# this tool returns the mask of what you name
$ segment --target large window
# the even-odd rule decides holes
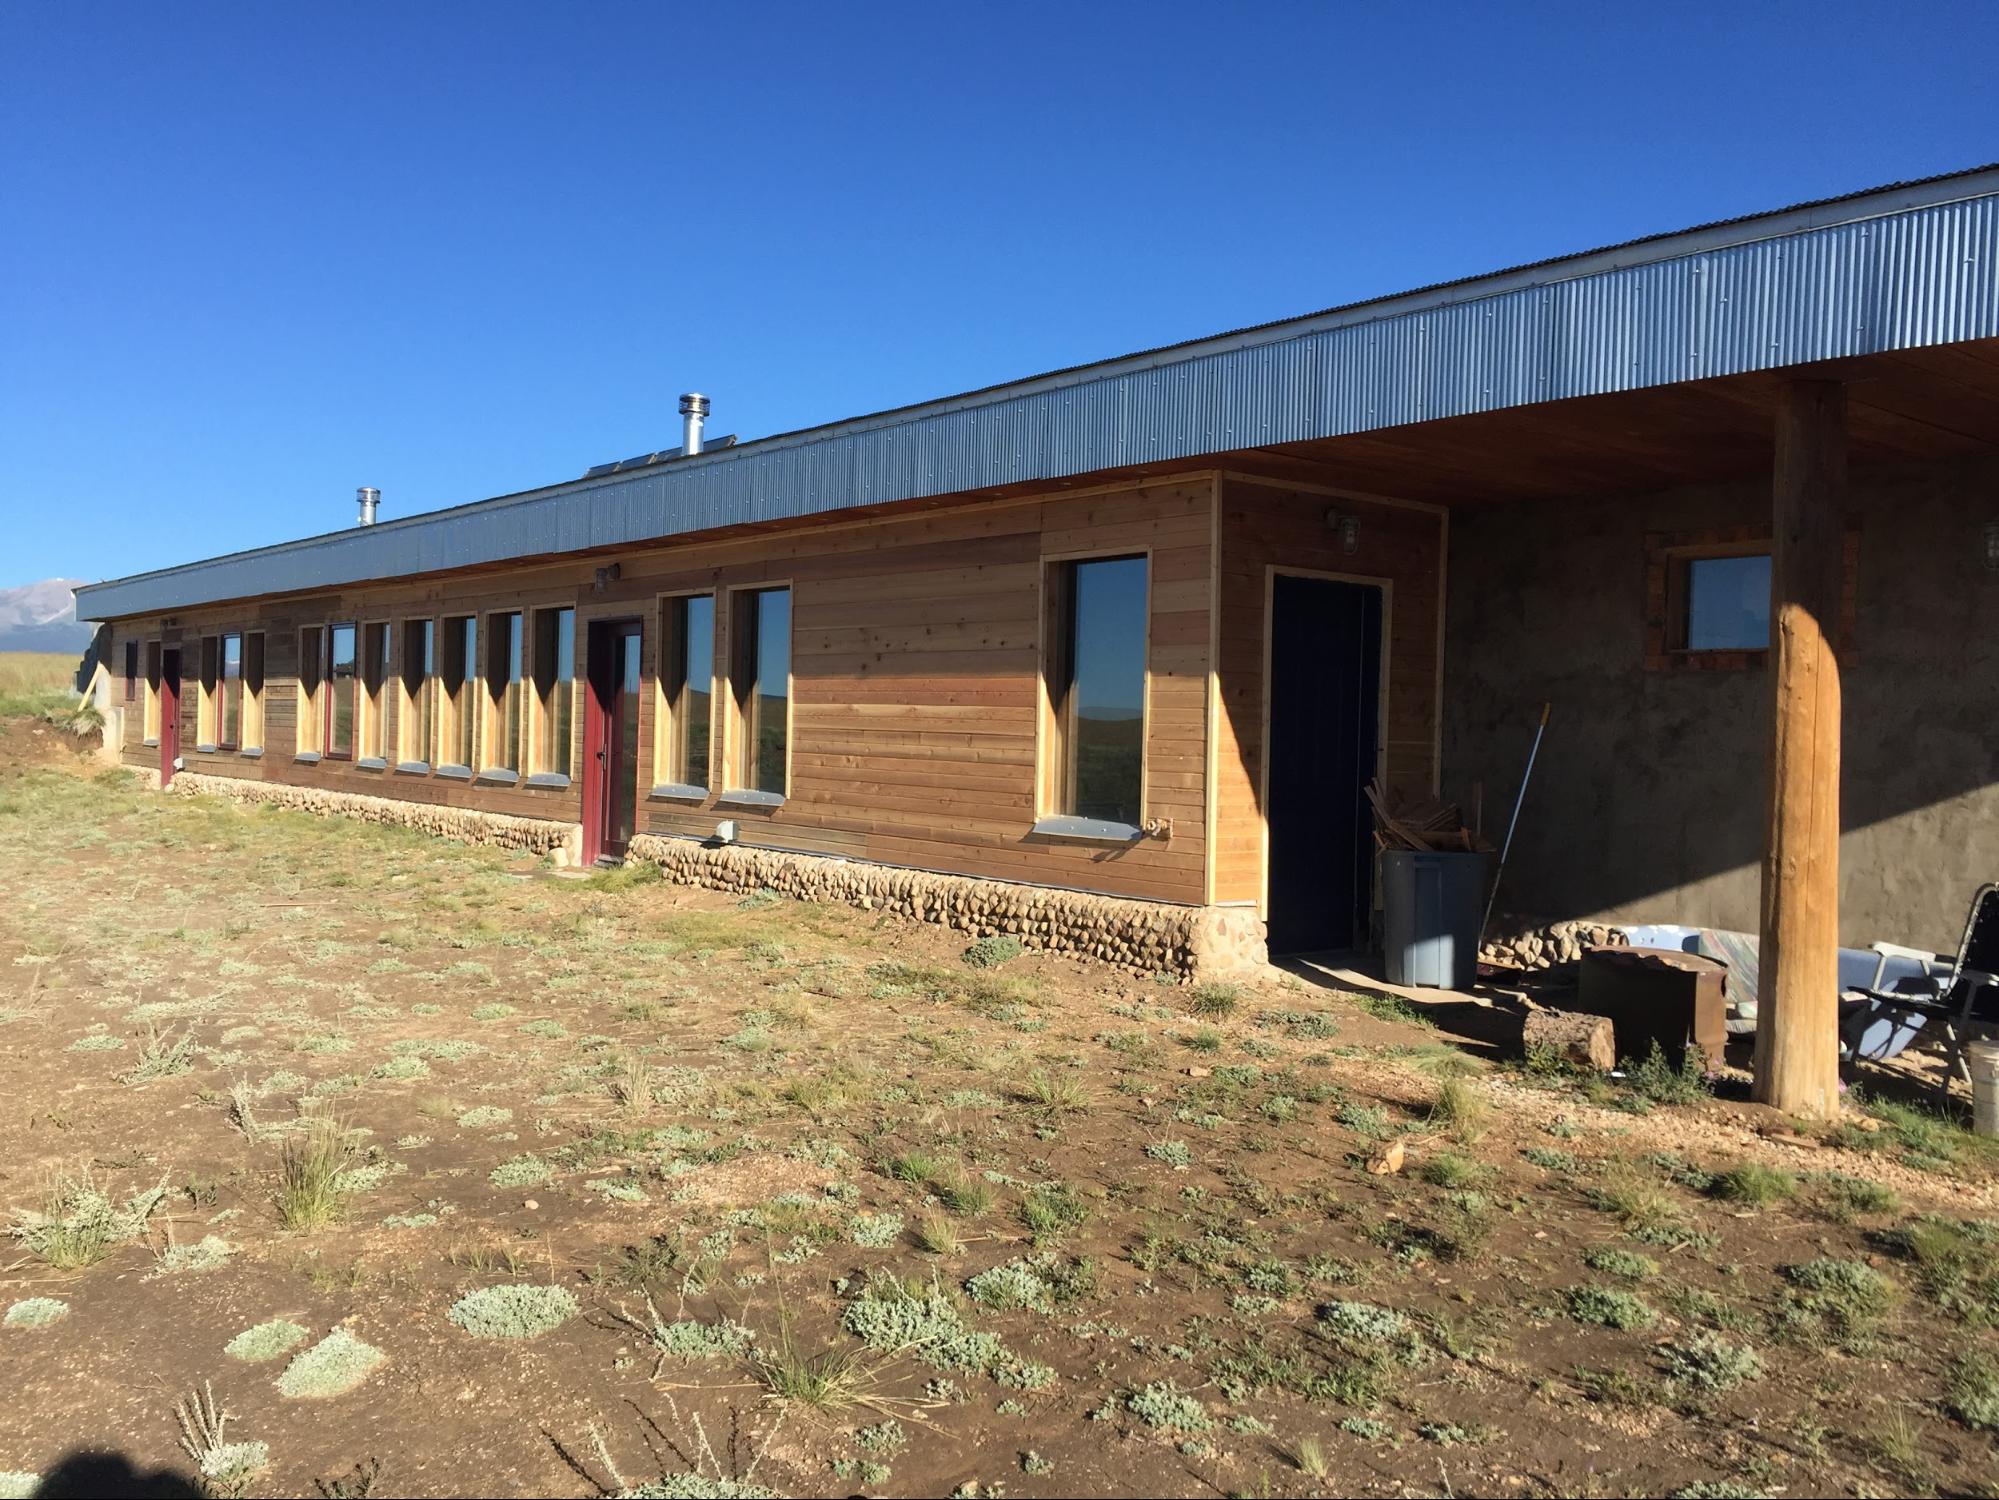
[[[1740,650],[1767,651],[1770,633],[1771,556],[1764,552],[1730,556],[1686,557],[1676,567],[1678,648],[1689,651]]]
[[[306,627],[300,634],[295,721],[295,753],[299,755],[318,755],[323,748],[323,710],[324,630],[320,627]]]
[[[124,702],[130,703],[136,700],[139,662],[137,641],[124,642]]]
[[[575,611],[568,607],[538,611],[535,616],[534,677],[536,708],[535,771],[568,776],[571,768],[575,663]]]
[[[404,762],[427,766],[432,761],[434,728],[432,715],[435,692],[435,622],[427,619],[404,621],[402,632],[402,668],[400,676],[399,737],[398,759]]]
[[[445,620],[441,642],[438,748],[447,765],[468,772],[474,764],[474,741],[477,711],[475,694],[478,634],[476,617],[467,616]]]
[[[196,741],[198,750],[212,750],[217,748],[217,723],[219,719],[219,642],[217,637],[202,637],[199,642],[196,711]]]
[[[264,743],[265,673],[265,635],[259,631],[242,636],[241,677],[241,744],[243,749],[261,751]]]
[[[517,772],[521,769],[524,709],[522,621],[518,611],[489,615],[486,672],[490,718],[485,769]]]
[[[733,769],[734,789],[784,796],[787,787],[791,638],[791,596],[788,587],[739,592],[734,597],[730,678],[738,732]]]
[[[335,624],[328,628],[328,659],[326,673],[326,727],[324,751],[329,758],[351,759],[355,753],[359,664],[357,627],[352,624]]]
[[[715,601],[711,594],[668,599],[663,607],[661,667],[658,676],[659,698],[655,729],[656,760],[655,779],[661,785],[705,789],[709,786],[713,695]]]
[[[224,750],[238,750],[243,745],[244,689],[243,636],[232,633],[221,636],[217,712],[217,746]]]
[[[381,762],[387,756],[387,695],[390,678],[390,631],[386,622],[368,624],[362,630],[361,701],[358,736],[361,756]]]
[[[1047,809],[1057,815],[1137,826],[1141,817],[1147,646],[1147,560],[1141,556],[1057,563],[1049,579],[1048,699],[1050,715],[1046,794]]]

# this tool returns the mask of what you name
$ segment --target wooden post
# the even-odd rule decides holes
[[[1797,379],[1779,390],[1775,433],[1770,671],[1773,699],[1768,821],[1761,884],[1761,937],[1754,1098],[1788,1112],[1823,1117],[1838,1112],[1838,888],[1841,697],[1836,646],[1841,615],[1846,475],[1843,387],[1834,382]]]

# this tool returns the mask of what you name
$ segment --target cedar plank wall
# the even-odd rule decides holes
[[[1445,517],[1439,508],[1369,501],[1230,474],[1224,477],[1218,516],[1218,697],[1215,778],[1216,821],[1214,902],[1263,904],[1265,892],[1261,782],[1264,722],[1265,630],[1268,578],[1272,567],[1391,582],[1385,623],[1387,661],[1386,778],[1393,793],[1429,795],[1437,777],[1438,626]],[[1346,555],[1324,518],[1328,508],[1352,513],[1361,520],[1357,551]]]
[[[332,622],[393,621],[387,748],[396,761],[395,682],[404,619],[520,608],[531,639],[534,608],[574,604],[579,678],[586,667],[589,621],[637,617],[645,622],[640,758],[641,793],[652,781],[661,594],[717,590],[717,675],[729,662],[727,588],[789,582],[794,594],[790,792],[780,810],[640,797],[641,831],[709,836],[720,818],[737,818],[745,844],[829,853],[890,864],[1198,905],[1204,898],[1213,476],[1205,473],[1048,499],[972,502],[949,510],[617,552],[622,577],[600,594],[591,585],[604,556],[180,613],[171,627],[143,619],[115,622],[114,642],[149,640],[183,644],[183,757],[185,769],[577,822],[584,691],[579,680],[570,789],[510,787],[293,760],[299,630]],[[1044,557],[1150,551],[1150,637],[1144,816],[1171,820],[1171,837],[1123,845],[1033,839],[1040,682],[1040,583]],[[265,754],[259,759],[195,751],[201,636],[235,629],[266,631]],[[730,706],[718,682],[712,787],[721,788],[733,746]],[[157,769],[157,749],[142,745],[143,711],[127,715],[123,759],[136,770]]]

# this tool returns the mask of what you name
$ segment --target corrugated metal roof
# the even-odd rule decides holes
[[[1369,430],[1568,397],[1594,395],[1861,354],[1999,336],[1999,165],[1777,211],[1334,309],[679,459],[79,588],[78,615],[95,620],[651,540],[712,529]]]

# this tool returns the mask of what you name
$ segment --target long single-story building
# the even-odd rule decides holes
[[[412,823],[577,859],[656,857],[680,878],[836,894],[1167,969],[1366,943],[1374,898],[1366,782],[1482,807],[1489,836],[1508,810],[1543,702],[1553,714],[1506,875],[1506,905],[1550,919],[1657,920],[1757,931],[1798,953],[1830,936],[1832,891],[1845,940],[1954,944],[1972,886],[1999,867],[1999,166],[1785,209],[1309,315],[765,439],[699,443],[700,397],[682,445],[537,489],[409,516],[342,530],[80,588],[79,615],[106,623],[113,741],[127,764],[171,782]]]

